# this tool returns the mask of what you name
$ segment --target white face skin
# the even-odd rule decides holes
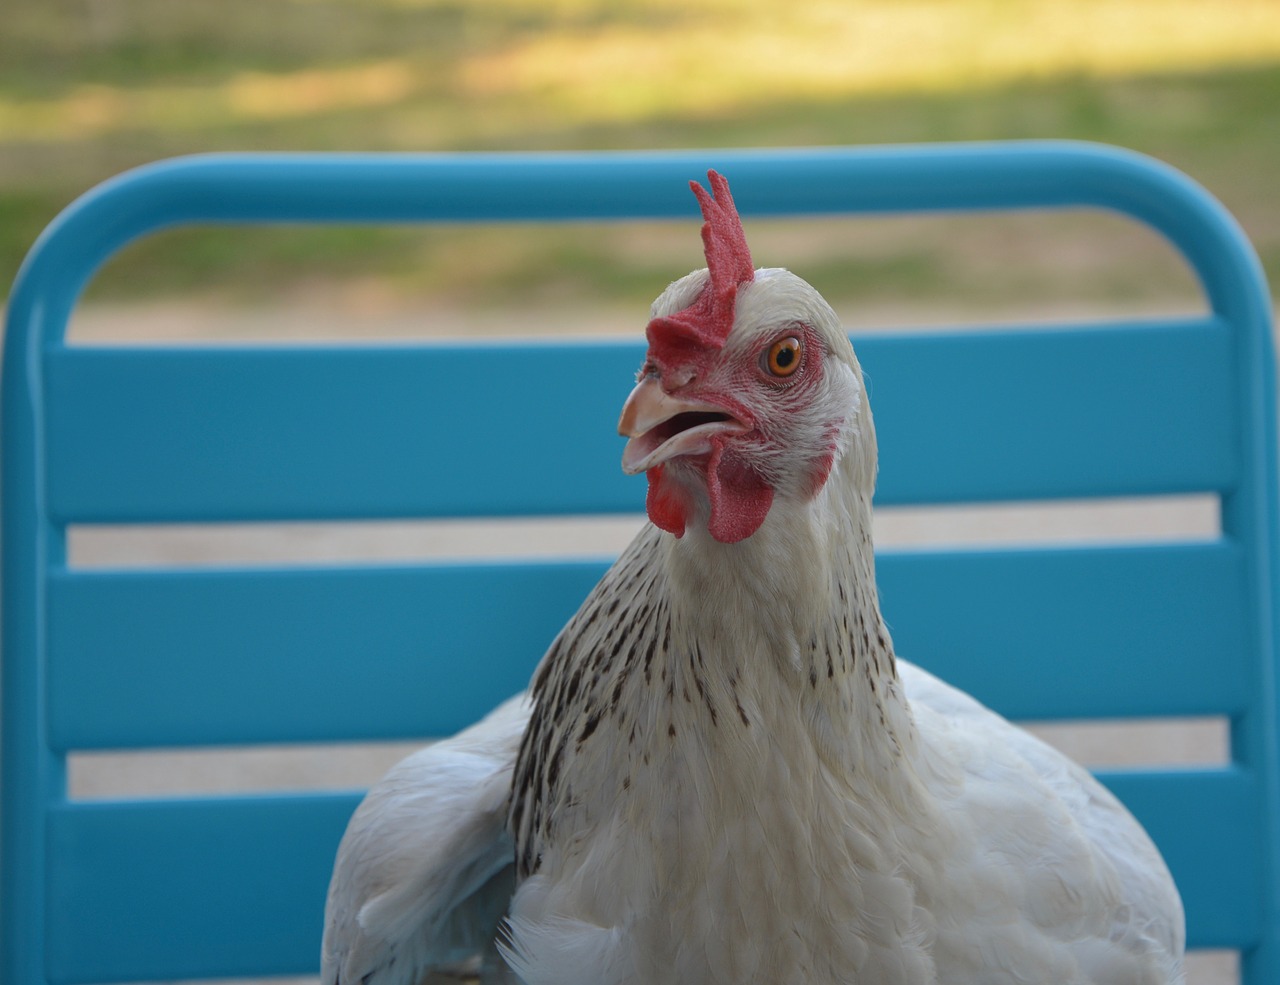
[[[707,522],[715,538],[730,542],[746,538],[759,527],[775,499],[808,501],[822,488],[835,462],[854,449],[869,462],[858,482],[874,483],[874,433],[864,409],[860,368],[835,313],[809,284],[784,269],[759,269],[752,281],[739,285],[732,329],[722,349],[711,346],[670,350],[653,343],[639,383],[625,407],[619,430],[631,437],[622,464],[628,472],[648,471],[650,482],[649,513],[655,524],[678,535],[693,520]],[[694,272],[671,285],[652,305],[655,318],[688,308],[706,283],[706,270]],[[867,427],[854,426],[864,417]]]

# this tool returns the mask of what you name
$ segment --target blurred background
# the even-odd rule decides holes
[[[228,0],[212,5],[153,0],[9,0],[0,30],[0,291],[7,291],[22,257],[45,224],[76,195],[121,170],[169,155],[216,150],[431,151],[813,145],[1051,137],[1107,141],[1153,154],[1190,173],[1228,204],[1253,239],[1274,286],[1280,282],[1280,2],[1262,0],[704,0]],[[666,282],[699,264],[698,244],[680,224],[641,229],[358,228],[189,231],[153,237],[119,255],[90,287],[83,331],[164,335],[550,331],[637,330],[645,305]],[[829,296],[854,327],[942,320],[1010,319],[1051,306],[1067,317],[1099,310],[1197,308],[1198,290],[1168,251],[1142,230],[1094,216],[997,219],[852,220],[751,230],[759,262],[796,268]]]
[[[1120,144],[1164,159],[1199,180],[1235,213],[1260,254],[1274,292],[1280,291],[1280,0],[428,0],[8,0],[0,16],[0,302],[39,231],[77,195],[122,170],[171,155],[222,150],[410,151],[625,149],[866,144],[1018,138],[1074,138]],[[651,297],[702,260],[693,199],[687,221],[620,226],[192,229],[153,236],[120,252],[92,283],[72,325],[73,338],[102,341],[640,333]],[[789,266],[818,286],[853,329],[1200,310],[1200,291],[1180,262],[1152,233],[1100,213],[745,221],[757,263]],[[634,516],[595,526],[337,525],[72,530],[71,563],[84,566],[363,559],[478,553],[618,551],[641,521]],[[368,784],[408,748],[376,749],[345,757],[309,749],[72,757],[74,796]],[[876,545],[1214,535],[1218,520],[1214,497],[1164,503],[1044,504],[954,509],[877,518]],[[1213,764],[1226,756],[1226,723],[1214,720],[1139,732],[1046,727],[1041,733],[1091,765],[1168,761]],[[1198,956],[1190,979],[1197,985],[1236,981],[1233,955]]]

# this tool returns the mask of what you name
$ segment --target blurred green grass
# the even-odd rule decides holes
[[[207,150],[429,150],[704,147],[882,143],[1046,137],[1107,141],[1145,151],[1188,171],[1223,200],[1250,233],[1273,285],[1280,284],[1280,6],[1269,0],[869,0],[857,3],[714,0],[697,6],[668,0],[489,0],[227,0],[215,5],[152,0],[19,0],[6,11],[0,38],[0,290],[6,290],[38,231],[78,193],[120,170],[164,156]],[[650,251],[635,249],[636,232],[572,226],[561,229],[358,228],[184,231],[152,237],[122,252],[90,289],[93,299],[153,299],[178,295],[255,302],[315,284],[375,278],[402,295],[499,304],[531,296],[642,300],[697,259],[695,246],[654,229]],[[924,224],[905,237],[876,224],[831,232],[803,272],[830,293],[873,301],[905,295],[999,304],[997,295],[1067,297],[1085,281],[1094,293],[1137,304],[1194,294],[1176,264],[1159,258],[1159,248],[1108,232],[1090,262],[1057,263],[1052,249],[1016,277],[974,276],[974,251],[987,251],[999,267],[1040,248],[1015,218],[984,239],[957,223]],[[1111,276],[1118,259],[1133,265],[1143,250],[1132,277]],[[789,254],[760,258],[800,266]]]

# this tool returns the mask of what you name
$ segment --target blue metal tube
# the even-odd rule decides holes
[[[606,220],[696,217],[684,183],[713,167],[729,175],[741,210],[748,216],[1088,207],[1113,210],[1148,224],[1172,243],[1193,268],[1211,308],[1233,332],[1241,419],[1261,422],[1239,445],[1241,483],[1223,499],[1223,536],[1237,538],[1247,551],[1256,651],[1271,656],[1258,683],[1266,698],[1234,726],[1235,756],[1265,784],[1270,845],[1280,847],[1280,734],[1275,717],[1280,695],[1275,675],[1278,537],[1274,358],[1269,296],[1257,257],[1227,211],[1188,177],[1141,155],[1072,141],[1019,144],[629,153],[438,155],[207,155],[165,161],[126,173],[81,196],[48,227],[23,264],[10,297],[3,369],[3,463],[6,490],[0,516],[3,545],[3,743],[0,758],[5,823],[0,838],[0,980],[20,985],[44,982],[42,861],[46,850],[41,808],[64,797],[63,762],[48,748],[45,715],[46,577],[63,563],[62,531],[50,520],[45,488],[43,358],[63,343],[68,317],[88,280],[117,249],[140,236],[173,226],[206,223],[382,223]],[[1249,982],[1280,981],[1280,879],[1274,847],[1267,859],[1264,942],[1243,959]]]

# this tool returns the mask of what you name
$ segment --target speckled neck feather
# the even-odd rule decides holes
[[[893,647],[880,615],[873,571],[869,501],[843,480],[833,499],[774,520],[730,559],[705,530],[685,540],[664,539],[653,527],[642,532],[592,593],[549,651],[532,683],[535,708],[515,772],[511,821],[520,879],[539,871],[543,847],[554,838],[562,811],[572,827],[583,822],[579,814],[632,799],[659,803],[673,791],[650,789],[659,761],[676,754],[701,759],[722,742],[734,747],[779,734],[778,709],[808,708],[797,720],[809,737],[799,744],[840,760],[840,769],[875,775],[893,775],[876,756],[895,755],[912,730],[899,699]],[[579,785],[606,752],[619,769],[618,775],[595,775],[585,790]],[[782,584],[769,575],[775,566],[799,573]]]

